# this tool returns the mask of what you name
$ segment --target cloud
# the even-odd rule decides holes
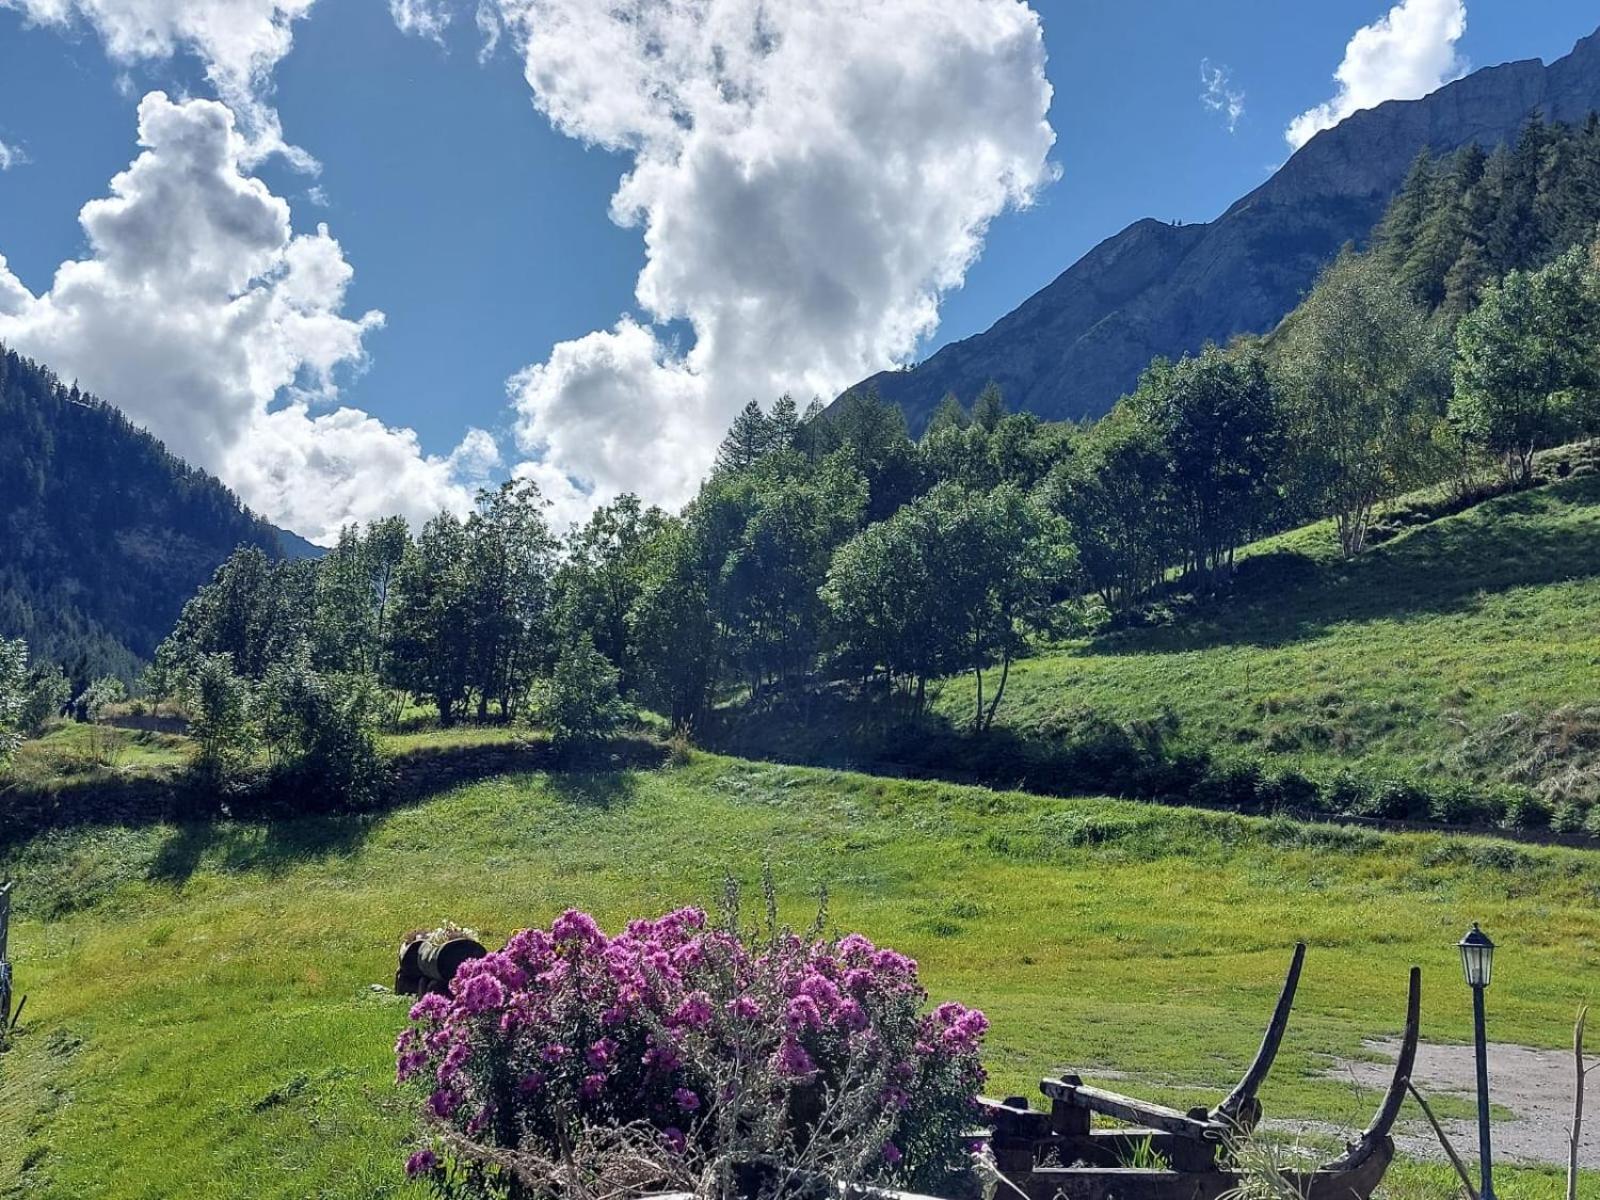
[[[962,282],[992,218],[1010,206],[1025,206],[1053,175],[1044,52],[1038,17],[1022,0],[825,0],[778,6],[755,0],[618,0],[500,0],[479,27],[502,32],[518,48],[536,106],[567,135],[631,156],[610,208],[615,222],[641,229],[647,259],[635,286],[641,314],[567,343],[509,381],[526,475],[587,504],[629,488],[668,505],[691,496],[729,420],[750,397],[830,395],[867,374],[907,358],[937,325],[940,296]],[[664,339],[663,324],[686,320],[694,335],[687,351]]]
[[[1245,112],[1245,92],[1232,88],[1230,69],[1223,65],[1213,65],[1210,60],[1202,58],[1200,65],[1200,76],[1203,88],[1200,98],[1203,105],[1209,110],[1223,114],[1229,133],[1235,132],[1238,122]]]
[[[1465,0],[1402,0],[1382,18],[1356,31],[1347,45],[1342,62],[1333,75],[1339,86],[1333,98],[1295,117],[1286,128],[1285,137],[1292,149],[1298,149],[1316,133],[1335,125],[1354,112],[1394,99],[1416,99],[1465,74],[1469,63],[1454,48],[1466,29]]]
[[[287,203],[242,169],[247,147],[227,106],[207,99],[176,102],[155,91],[138,108],[139,156],[110,183],[110,196],[87,203],[80,213],[89,255],[60,265],[49,290],[35,297],[0,260],[0,339],[114,402],[181,456],[218,474],[263,515],[324,541],[345,521],[397,511],[419,521],[444,507],[464,508],[469,484],[491,460],[489,436],[475,430],[452,457],[425,457],[410,429],[392,429],[357,409],[327,409],[337,397],[336,371],[362,367],[365,335],[382,325],[382,313],[344,316],[345,293],[354,273],[325,225],[312,234],[293,235]]]
[[[422,37],[442,45],[444,32],[452,21],[452,14],[445,0],[389,0],[389,8],[392,18],[399,29],[407,35]]]
[[[4,171],[23,164],[29,161],[23,150],[18,146],[0,141],[0,171]]]
[[[33,24],[69,28],[82,22],[95,29],[112,61],[122,67],[165,60],[184,50],[204,62],[206,75],[220,98],[236,113],[248,141],[246,162],[254,162],[274,153],[282,153],[300,170],[315,171],[316,163],[307,153],[284,142],[277,115],[268,102],[272,71],[292,47],[291,25],[309,12],[315,0],[0,0],[0,7],[19,11]]]

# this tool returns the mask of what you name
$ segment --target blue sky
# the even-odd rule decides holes
[[[827,363],[792,383],[798,393],[832,383],[895,346],[921,358],[945,342],[983,329],[1101,240],[1140,216],[1206,221],[1260,181],[1287,156],[1286,125],[1336,92],[1332,77],[1357,29],[1383,16],[1385,5],[1363,2],[1094,3],[1036,0],[1050,88],[1048,163],[1033,127],[995,102],[1006,177],[955,217],[927,215],[932,240],[977,236],[981,250],[959,286],[949,287],[951,247],[908,244],[892,209],[847,232],[859,258],[906,258],[905,274],[863,275],[873,309],[904,307],[869,344],[838,349],[837,298],[797,299],[791,326],[774,317],[747,329],[722,311],[713,317],[720,348],[747,334],[757,347],[719,365],[686,357],[725,269],[749,248],[739,226],[772,227],[731,202],[724,224],[683,237],[697,248],[659,252],[676,316],[651,322],[634,295],[647,255],[643,228],[612,221],[610,199],[637,156],[638,132],[610,132],[611,114],[582,113],[557,133],[523,74],[536,55],[515,23],[545,0],[507,0],[498,47],[489,54],[471,9],[417,0],[416,12],[453,18],[436,39],[402,31],[385,0],[239,0],[241,29],[287,30],[293,43],[259,79],[169,29],[169,47],[130,53],[104,23],[30,24],[30,0],[0,0],[0,140],[14,160],[0,175],[0,253],[31,298],[44,297],[61,262],[95,257],[78,214],[133,160],[145,94],[224,99],[255,146],[236,171],[287,203],[292,233],[349,281],[318,301],[316,336],[295,344],[286,389],[237,364],[213,387],[211,358],[174,372],[158,331],[115,355],[105,333],[64,333],[36,313],[10,328],[9,340],[86,379],[275,518],[318,536],[383,502],[418,515],[522,464],[570,514],[625,485],[677,501],[700,464],[693,451],[744,389],[768,383],[745,360],[766,348]],[[1464,34],[1437,50],[1475,68],[1517,58],[1561,56],[1600,19],[1591,4],[1466,1]],[[860,195],[849,176],[812,184],[800,167],[781,176],[795,227],[825,226]],[[675,203],[715,204],[699,177],[664,181],[653,195],[667,245]],[[643,374],[595,377],[556,348],[578,343],[611,365],[637,349],[648,360]],[[1015,0],[925,1],[970,25]],[[161,32],[165,0],[116,0],[129,8],[129,29]],[[301,396],[304,420],[267,427],[228,415],[282,406]],[[796,269],[792,246],[773,256],[770,305],[786,305],[781,276]],[[941,121],[928,94],[930,131],[907,129],[936,158]],[[1218,72],[1220,110],[1202,103],[1202,62]],[[315,174],[269,149],[280,138],[321,165]],[[341,405],[369,416],[334,427],[316,421]],[[143,276],[140,305],[162,304],[161,277]],[[976,120],[951,135],[983,149],[988,137]],[[183,253],[220,256],[212,235],[195,235]],[[904,294],[939,296],[936,325]],[[997,67],[1009,79],[1032,62],[1024,48]],[[549,369],[526,377],[508,406],[507,381],[540,364]],[[995,97],[994,76],[977,75],[974,96]],[[1459,0],[1410,0],[1419,8],[1460,8]],[[940,69],[986,71],[963,55]],[[636,410],[612,399],[637,387]],[[1230,131],[1226,93],[1242,105]],[[1032,191],[1027,208],[1000,192]],[[827,285],[851,287],[848,270]]]

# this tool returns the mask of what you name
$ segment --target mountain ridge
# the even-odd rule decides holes
[[[0,345],[0,638],[24,637],[36,662],[63,662],[80,686],[90,676],[110,673],[130,680],[171,627],[185,602],[238,545],[255,545],[274,557],[302,557],[317,549],[255,515],[218,479],[172,455],[157,438],[132,423],[118,408],[63,383],[49,369]]]
[[[1578,41],[1570,53],[1547,65],[1533,58],[1475,70],[1418,100],[1392,100],[1358,112],[1310,139],[1270,177],[1209,222],[1176,226],[1145,217],[1105,239],[983,332],[948,344],[915,367],[876,373],[846,391],[870,388],[901,407],[915,433],[948,391],[969,404],[988,381],[999,383],[1010,407],[1056,420],[1099,416],[1132,387],[1143,368],[1157,355],[1174,357],[1238,335],[1267,333],[1294,307],[1321,269],[1347,242],[1364,243],[1420,150],[1442,155],[1475,141],[1488,147],[1511,139],[1529,118],[1576,121],[1600,107],[1600,34],[1599,30]]]

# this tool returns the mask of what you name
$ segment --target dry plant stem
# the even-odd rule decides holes
[[[1408,1079],[1406,1087],[1421,1108],[1447,1155],[1460,1180],[1469,1200],[1479,1200],[1478,1193],[1472,1183],[1468,1172],[1427,1102]]]
[[[1594,1066],[1586,1065],[1584,1055],[1584,1035],[1588,1009],[1585,1005],[1579,1010],[1574,1028],[1575,1085],[1572,1122],[1569,1137],[1569,1159],[1567,1177],[1567,1200],[1576,1200],[1577,1194],[1579,1149],[1587,1075]]]

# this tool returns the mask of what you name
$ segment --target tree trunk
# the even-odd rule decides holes
[[[976,706],[974,716],[974,730],[982,733],[984,709],[982,669],[974,667],[974,673],[976,684]]]
[[[989,706],[983,729],[986,731],[992,727],[997,709],[1006,687],[1009,673],[1010,656],[1009,651],[1002,658],[1002,672]]]

